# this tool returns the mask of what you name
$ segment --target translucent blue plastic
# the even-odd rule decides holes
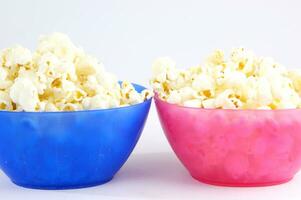
[[[42,112],[38,113],[30,112],[16,112],[0,111],[0,167],[9,178],[16,184],[24,187],[44,189],[59,189],[78,188],[92,186],[104,183],[112,179],[115,174],[126,161],[136,144],[143,129],[150,107],[151,99],[142,103],[126,107],[109,109],[71,112]],[[138,92],[146,88],[138,85],[134,85]]]

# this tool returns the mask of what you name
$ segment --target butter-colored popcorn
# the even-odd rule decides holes
[[[271,88],[271,86],[270,82],[265,78],[262,77],[257,80],[258,81],[257,86],[257,97],[256,101],[257,101],[259,106],[261,107],[271,105],[273,101],[273,96]]]
[[[220,49],[216,51],[206,59],[205,63],[184,70],[176,68],[175,62],[168,58],[162,58],[155,61],[153,65],[153,75],[151,81],[152,86],[155,92],[161,99],[171,103],[189,107],[232,109],[278,109],[301,108],[301,70],[288,70],[284,67],[268,57],[257,57],[254,53],[243,48],[237,48],[232,50],[228,59]]]
[[[14,103],[21,106],[24,110],[29,111],[35,111],[37,105],[39,101],[38,95],[38,91],[31,79],[25,78],[17,78],[14,83],[11,87],[10,90],[9,95]]]
[[[45,35],[41,36],[39,40],[38,45],[36,52],[37,53],[41,55],[48,53],[52,53],[53,54],[59,59],[70,61],[74,60],[79,53],[83,53],[83,51],[75,46],[67,35],[60,33],[54,33],[50,35]]]
[[[296,70],[292,70],[288,72],[288,76],[292,82],[292,88],[295,88],[298,92],[300,96],[301,94],[301,69],[294,69]]]
[[[3,57],[4,61],[5,61],[3,65],[6,67],[16,67],[19,65],[25,65],[30,63],[32,59],[32,55],[30,51],[30,50],[27,49],[20,46],[14,46],[16,47],[4,49],[3,52]]]
[[[211,77],[205,74],[199,74],[195,76],[192,81],[192,87],[194,90],[202,92],[207,90],[209,91],[213,91],[215,86],[214,79]]]
[[[169,94],[166,99],[167,102],[174,104],[180,104],[182,101],[181,96],[179,92],[180,91],[174,90],[172,90]]]
[[[152,91],[148,90],[143,90],[141,93],[141,94],[144,100],[145,99],[149,99],[154,95]]]
[[[144,90],[138,93],[130,82],[124,82],[120,85],[117,78],[112,74],[105,71],[103,64],[93,57],[87,54],[81,49],[75,46],[65,34],[57,33],[40,37],[37,49],[33,52],[20,46],[4,49],[0,51],[0,110],[27,111],[47,111],[51,112],[58,111],[71,111],[95,109],[101,109],[127,106],[140,103],[152,97],[152,92],[148,90]]]
[[[0,67],[0,88],[1,90],[5,90],[10,87],[13,83],[8,77],[9,72],[8,69],[7,69],[4,67]]]
[[[176,79],[176,73],[175,66],[175,62],[167,57],[163,57],[163,58],[158,59],[154,62],[152,67],[153,75],[158,81],[163,82],[168,78],[172,78],[169,80],[173,80]]]
[[[11,110],[13,107],[12,103],[11,98],[10,98],[8,93],[4,91],[0,91],[0,109],[5,110]]]
[[[55,104],[51,102],[47,102],[45,105],[45,111],[52,112],[59,111],[59,109]]]
[[[214,105],[218,108],[226,108],[231,109],[235,108],[235,105],[233,101],[232,100],[232,99],[234,96],[235,95],[233,90],[229,89],[226,90],[217,95],[215,99],[214,100]]]
[[[106,95],[96,94],[98,95],[92,96],[94,97],[85,98],[83,101],[84,110],[85,109],[86,109],[93,108],[91,109],[101,108],[103,109],[111,107],[110,104],[110,97]]]
[[[211,98],[207,99],[206,99],[202,101],[202,107],[205,108],[216,108],[215,99]]]
[[[59,110],[66,111],[73,111],[82,110],[83,108],[81,104],[75,103],[67,103],[59,102],[61,103],[57,103],[57,108],[58,106]]]
[[[187,100],[183,102],[183,105],[187,107],[197,107],[195,108],[200,107],[202,106],[202,100],[200,99],[190,99],[192,100]]]
[[[182,101],[185,101],[193,99],[197,96],[197,92],[193,89],[190,87],[184,87],[180,89],[179,90],[179,94],[180,96]]]
[[[88,55],[81,55],[76,58],[75,63],[76,72],[78,76],[84,76],[93,75],[101,73],[104,73],[104,69],[101,63],[99,63],[97,59]]]

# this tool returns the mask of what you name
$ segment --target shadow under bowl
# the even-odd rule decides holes
[[[151,98],[141,103],[125,107],[108,109],[67,112],[18,112],[0,111],[0,167],[4,172],[14,183],[23,187],[45,189],[66,189],[86,187],[102,184],[112,179],[117,172],[126,161],[134,148],[139,138],[145,124],[151,103]],[[139,92],[146,88],[139,85],[134,84],[135,89]]]
[[[169,142],[177,156],[195,179],[209,184],[227,186],[264,186],[280,184],[291,180],[301,167],[301,109],[271,110],[235,110],[191,108],[168,103],[155,96],[155,101],[158,114],[166,136]]]

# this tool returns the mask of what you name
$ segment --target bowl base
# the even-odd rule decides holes
[[[233,183],[223,182],[219,182],[208,180],[201,178],[193,176],[192,177],[198,181],[206,184],[218,186],[235,187],[259,187],[270,186],[282,184],[288,182],[293,179],[293,177],[286,179],[278,181],[270,182],[263,182],[245,183]]]
[[[113,176],[112,178],[102,181],[85,184],[66,185],[35,185],[19,183],[14,181],[11,181],[15,184],[22,187],[31,189],[48,190],[61,190],[74,189],[78,189],[83,188],[92,187],[104,184],[112,180]]]

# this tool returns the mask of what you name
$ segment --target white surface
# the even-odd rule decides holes
[[[274,57],[283,64],[291,68],[300,67],[301,28],[300,24],[301,14],[300,10],[301,4],[299,0],[252,0],[247,1],[231,0],[194,0],[118,0],[64,0],[53,0],[49,1],[31,0],[22,1],[14,0],[0,0],[0,49],[18,43],[33,49],[36,45],[38,36],[56,31],[67,33],[76,44],[81,46],[87,51],[103,60],[107,69],[120,77],[138,83],[147,84],[150,74],[151,61],[160,56],[170,56],[177,60],[180,66],[186,66],[198,63],[215,48],[229,49],[233,47],[242,46],[254,50],[257,54]],[[237,188],[215,187],[202,184],[192,179],[173,154],[164,136],[153,106],[144,131],[134,153],[112,182],[101,186],[87,189],[58,191],[46,191],[23,189],[12,184],[4,175],[0,173],[0,199],[22,199],[29,198],[33,200],[62,199],[66,200],[89,199],[207,199],[213,200],[222,199],[274,199],[301,199],[301,175],[297,176],[292,182],[279,186],[256,188]]]

